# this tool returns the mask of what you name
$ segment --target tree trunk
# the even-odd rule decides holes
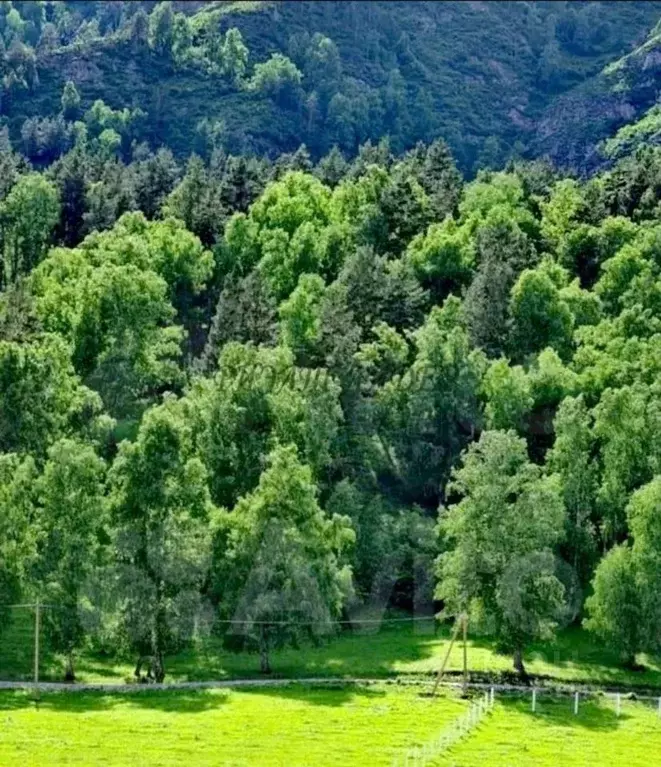
[[[69,651],[66,656],[66,664],[65,668],[64,681],[68,683],[72,683],[75,682],[75,676],[73,656],[73,651]]]
[[[150,673],[155,682],[162,683],[165,677],[164,660],[164,649],[167,632],[167,621],[165,609],[162,600],[162,584],[157,580],[156,589],[157,606],[152,627],[151,645],[152,657]]]
[[[270,674],[271,672],[267,632],[263,624],[260,628],[259,642],[260,660],[260,671],[264,674]]]
[[[514,651],[513,660],[513,664],[514,668],[518,673],[522,679],[527,685],[528,682],[528,676],[523,662],[522,651],[522,646],[517,646]]]
[[[163,683],[165,675],[163,654],[160,651],[153,656],[151,671],[153,679],[157,683]]]

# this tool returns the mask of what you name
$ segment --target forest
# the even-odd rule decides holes
[[[409,105],[416,58],[405,46],[399,54],[411,69],[367,91],[344,73],[338,46],[318,30],[298,31],[283,49],[254,58],[240,26],[262,11],[251,3],[119,3],[3,2],[0,8],[3,65],[0,156],[0,645],[13,620],[12,605],[42,601],[47,638],[65,660],[64,679],[76,679],[76,657],[85,647],[133,658],[136,678],[166,679],[168,656],[205,634],[259,655],[261,672],[270,673],[273,650],[324,642],[360,611],[433,609],[443,621],[469,614],[472,628],[494,638],[526,680],[525,648],[567,626],[582,626],[632,671],[661,651],[661,404],[661,152],[658,108],[648,90],[618,131],[591,137],[591,169],[568,166],[509,135],[466,130],[467,139],[439,130],[453,109],[415,125],[426,113]],[[597,2],[553,12],[552,3],[523,4],[571,40],[548,88],[565,93],[580,77],[563,70],[571,53],[585,57],[582,88],[610,56],[613,72],[640,95],[640,57],[657,44],[655,3],[620,4],[592,39]],[[228,118],[184,122],[113,88],[105,99],[54,63],[74,54],[108,60],[127,49],[169,78],[198,77],[197,99],[211,81]],[[259,139],[238,136],[231,123],[247,113],[264,127]],[[616,27],[617,14],[626,14],[640,26],[635,40]]]

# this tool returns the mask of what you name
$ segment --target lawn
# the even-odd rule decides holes
[[[315,687],[299,683],[280,688],[231,689],[195,691],[145,691],[127,694],[77,693],[46,693],[37,705],[26,692],[0,692],[0,765],[92,765],[144,767],[187,764],[241,767],[331,767],[390,766],[395,758],[401,759],[408,750],[432,741],[466,710],[467,703],[447,691],[433,699],[415,687],[381,682],[373,684]],[[612,700],[597,698],[581,700],[578,717],[574,715],[572,699],[541,694],[535,715],[530,711],[530,697],[498,697],[493,711],[462,741],[430,764],[434,767],[556,767],[646,767],[656,763],[661,752],[661,720],[653,704],[624,700],[619,718]]]
[[[466,702],[448,695],[439,698],[423,697],[415,688],[381,683],[376,685],[323,688],[295,685],[277,689],[183,691],[171,692],[146,691],[126,695],[91,693],[52,693],[43,695],[38,709],[25,693],[0,693],[0,765],[7,766],[103,765],[140,767],[190,764],[196,767],[205,765],[315,767],[358,765],[390,765],[393,759],[412,746],[419,746],[435,735],[465,710]]]
[[[641,702],[623,701],[621,715],[617,717],[613,701],[599,699],[581,702],[578,716],[574,716],[571,697],[551,701],[540,695],[536,714],[531,714],[530,699],[504,699],[497,702],[493,712],[463,741],[456,745],[444,757],[433,762],[434,767],[483,767],[490,764],[505,767],[646,767],[658,764],[661,752],[661,721],[655,707]]]
[[[435,632],[432,620],[414,623],[386,623],[369,631],[346,631],[322,645],[280,650],[273,653],[272,664],[275,676],[288,678],[329,677],[386,678],[396,676],[433,675],[441,664],[449,643],[449,632],[445,629]],[[585,631],[574,628],[560,632],[554,643],[531,645],[525,656],[528,671],[534,675],[562,682],[580,682],[613,686],[635,686],[661,689],[661,658],[639,657],[646,670],[634,672],[622,668],[615,653],[598,643]],[[217,638],[209,637],[194,646],[166,659],[167,681],[195,681],[258,677],[259,661],[255,654],[228,652]],[[0,637],[0,679],[31,679],[33,665],[33,623],[25,610]],[[474,680],[498,678],[511,681],[511,657],[497,653],[494,643],[487,638],[473,637],[468,642],[468,662]],[[78,681],[101,682],[120,682],[130,678],[133,667],[132,658],[118,659],[83,651],[77,659]],[[62,679],[62,661],[50,652],[44,637],[41,675],[43,679]],[[462,649],[458,643],[452,650],[448,669],[458,673],[462,664]]]

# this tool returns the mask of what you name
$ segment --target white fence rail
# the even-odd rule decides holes
[[[468,735],[492,709],[494,704],[494,689],[492,689],[473,702],[465,713],[460,716],[448,727],[439,733],[437,737],[429,741],[420,747],[408,749],[403,755],[394,759],[391,767],[423,767],[434,760],[459,741]]]

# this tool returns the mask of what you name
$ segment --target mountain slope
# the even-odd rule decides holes
[[[614,157],[633,148],[642,140],[649,142],[659,128],[656,105],[661,88],[661,30],[657,24],[643,44],[621,58],[614,61],[595,77],[559,98],[549,107],[537,126],[531,149],[535,154],[547,154],[560,163],[584,170],[591,170],[603,163],[605,157]],[[604,147],[599,143],[608,138]],[[611,138],[618,128],[623,129]]]
[[[276,53],[288,55],[302,72],[302,85],[295,98],[285,101],[245,88],[239,89],[193,62],[175,63],[172,57],[119,35],[93,36],[53,50],[37,51],[37,80],[31,88],[6,92],[1,109],[16,142],[26,118],[57,114],[62,88],[69,78],[76,84],[86,107],[100,98],[114,108],[139,107],[147,112],[143,138],[155,145],[166,144],[183,157],[194,148],[197,127],[204,118],[220,123],[224,146],[231,151],[252,151],[271,154],[293,150],[304,141],[317,157],[335,144],[352,154],[360,143],[389,133],[395,150],[441,135],[448,141],[464,171],[486,164],[501,164],[514,153],[548,154],[560,163],[582,167],[585,153],[617,123],[635,114],[600,72],[613,61],[636,61],[635,50],[661,15],[661,2],[606,3],[596,2],[315,2],[286,0],[282,2],[175,3],[173,8],[187,12],[195,42],[203,42],[211,29],[238,28],[250,52],[249,69]],[[334,76],[314,62],[315,32],[333,41],[340,56]],[[78,12],[93,20],[103,4],[69,3]],[[624,68],[635,78],[641,67],[627,63]],[[131,3],[149,12],[155,3]]]

